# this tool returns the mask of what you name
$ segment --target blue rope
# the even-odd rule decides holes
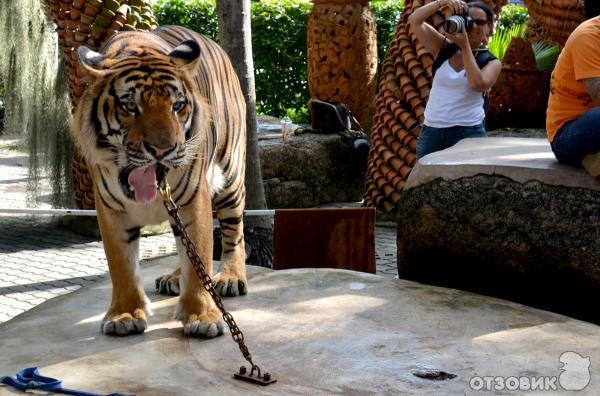
[[[24,391],[32,389],[77,396],[128,396],[120,393],[114,393],[106,395],[68,389],[62,387],[62,381],[57,379],[40,375],[37,367],[32,367],[21,370],[17,373],[15,377],[6,376],[0,377],[0,382],[12,386],[17,389]]]

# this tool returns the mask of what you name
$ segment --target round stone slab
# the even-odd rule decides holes
[[[64,387],[98,393],[120,392],[147,395],[246,394],[256,392],[275,395],[288,394],[475,394],[535,391],[584,389],[577,395],[600,394],[600,330],[598,326],[502,300],[390,278],[342,270],[310,269],[274,271],[249,266],[249,295],[225,300],[225,305],[234,316],[256,363],[278,381],[267,388],[233,379],[233,375],[245,362],[229,334],[210,340],[190,339],[183,335],[181,324],[171,319],[177,298],[160,296],[154,290],[154,278],[173,268],[176,258],[170,257],[143,267],[143,275],[154,313],[144,334],[126,337],[103,336],[100,332],[100,321],[109,302],[111,290],[110,282],[101,282],[66,296],[56,298],[0,326],[0,375],[13,375],[22,368],[38,366],[41,374],[62,379]],[[0,394],[22,394],[0,385]]]

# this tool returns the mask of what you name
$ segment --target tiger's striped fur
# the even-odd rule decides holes
[[[98,219],[113,285],[112,300],[102,323],[103,333],[125,335],[146,330],[149,303],[142,286],[138,260],[139,231],[142,226],[167,220],[167,213],[156,191],[156,184],[164,175],[170,184],[173,198],[181,208],[180,214],[209,274],[212,274],[212,205],[217,212],[223,235],[222,271],[214,277],[219,293],[230,297],[247,292],[243,230],[245,154],[245,103],[237,77],[226,54],[219,46],[209,39],[182,27],[166,26],[151,32],[125,32],[117,34],[98,53],[81,46],[78,52],[81,66],[90,83],[74,116],[73,136],[92,170]],[[159,290],[180,293],[176,316],[183,322],[185,334],[212,338],[223,333],[224,326],[217,308],[195,274],[179,238],[176,234],[181,269],[156,280]]]

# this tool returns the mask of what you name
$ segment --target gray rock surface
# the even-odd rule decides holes
[[[460,157],[463,152],[478,153],[478,144],[492,145],[493,139],[473,140],[452,149],[435,154],[434,158],[425,157],[409,180],[412,187],[404,191],[398,212],[398,268],[400,277],[441,285],[451,286],[512,299],[594,321],[600,323],[600,313],[586,302],[600,298],[600,191],[596,182],[579,169],[558,165],[555,160],[530,156],[527,164],[510,166],[505,160],[510,151],[515,151],[531,140],[498,139],[496,143],[503,146],[495,157],[492,149],[482,161]],[[569,177],[576,172],[586,186],[580,188],[572,186],[577,177]],[[562,176],[567,187],[557,184]]]
[[[0,374],[13,374],[24,367],[37,366],[43,375],[60,378],[65,387],[99,393],[120,392],[143,396],[194,395],[416,395],[565,394],[565,389],[582,389],[576,395],[599,395],[600,328],[593,324],[497,299],[405,281],[350,271],[322,269],[305,269],[273,271],[255,267],[248,268],[249,292],[247,296],[225,299],[224,304],[236,320],[255,362],[277,379],[277,383],[263,387],[235,380],[232,375],[242,365],[247,365],[229,334],[208,340],[184,337],[180,323],[172,319],[177,297],[158,296],[154,290],[154,278],[172,268],[178,263],[174,256],[147,263],[142,272],[146,292],[151,300],[154,313],[144,334],[126,337],[112,337],[99,334],[100,322],[111,295],[110,281],[99,282],[69,295],[52,300],[0,326]],[[526,386],[514,389],[514,379],[549,378],[532,391]],[[0,394],[23,395],[0,386]],[[483,378],[489,378],[492,387],[487,389]]]
[[[298,135],[293,134],[286,141],[281,138],[280,128],[275,124],[268,128],[264,126],[259,133],[259,143],[262,174],[268,208],[296,208],[313,207],[334,202],[356,202],[362,199],[366,161],[366,153],[362,155],[343,142],[341,137],[336,134],[322,134],[306,133]]]

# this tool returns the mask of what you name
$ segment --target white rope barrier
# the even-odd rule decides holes
[[[62,215],[85,216],[96,216],[96,210],[63,209],[49,209],[27,208],[0,208],[0,213],[20,214],[43,215]]]
[[[15,214],[45,215],[60,215],[83,216],[96,216],[96,210],[64,209],[49,209],[27,208],[0,208],[0,213]],[[244,211],[244,216],[275,216],[275,210],[264,209],[266,210],[248,210]]]

